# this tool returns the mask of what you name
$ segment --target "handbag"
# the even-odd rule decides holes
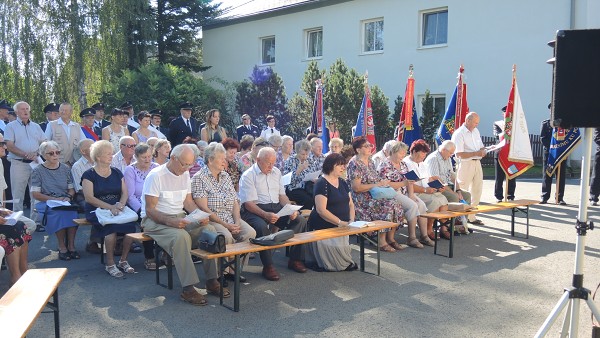
[[[270,246],[282,244],[289,239],[294,237],[294,233],[293,230],[281,230],[277,232],[270,235],[264,236],[257,238],[251,238],[250,241],[251,243],[264,246]]]
[[[369,192],[373,199],[379,200],[382,199],[391,199],[395,198],[397,192],[392,188],[390,187],[374,187],[369,190]]]
[[[124,224],[137,221],[139,215],[126,205],[123,210],[117,215],[113,215],[111,211],[107,209],[97,208],[95,211],[96,217],[98,218],[98,222],[102,225],[113,224]]]
[[[226,250],[226,245],[225,238],[223,234],[219,234],[215,232],[203,231],[200,236],[198,242],[199,248],[205,251],[212,253],[224,253]]]

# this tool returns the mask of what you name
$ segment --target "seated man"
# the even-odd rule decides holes
[[[284,205],[288,204],[289,200],[285,193],[281,178],[281,172],[274,166],[276,161],[276,151],[266,146],[258,152],[257,162],[244,172],[240,180],[240,199],[243,206],[242,218],[256,230],[256,238],[270,234],[269,225],[278,227],[280,229],[290,229],[297,233],[306,232],[306,219],[295,212],[289,216],[279,217],[275,214],[281,210]],[[287,267],[299,273],[307,272],[303,263],[304,255],[304,248],[301,244],[290,248],[290,259]],[[262,274],[267,280],[276,281],[280,278],[272,262],[272,254],[270,250],[260,251],[260,257],[263,264]]]
[[[154,239],[173,259],[176,270],[183,289],[179,298],[194,305],[206,305],[207,303],[203,295],[197,292],[194,285],[200,281],[189,251],[195,246],[202,231],[216,232],[213,226],[208,223],[208,218],[195,222],[186,221],[184,210],[190,213],[198,209],[191,196],[191,181],[188,170],[194,163],[195,157],[192,145],[180,144],[173,149],[170,159],[167,163],[152,170],[148,175],[144,183],[142,205],[141,209],[142,223],[145,233]],[[219,295],[220,285],[217,279],[218,275],[216,260],[204,260],[203,266],[206,277],[206,289],[209,294]],[[229,290],[223,289],[224,297],[229,297]]]
[[[453,168],[451,157],[456,148],[455,143],[449,140],[446,140],[439,146],[437,151],[433,152],[427,156],[425,163],[429,170],[429,173],[433,176],[438,176],[442,184],[447,185],[447,188],[442,191],[442,193],[449,202],[458,202],[461,200],[465,200],[469,205],[471,202],[471,194],[467,191],[462,191],[459,186],[456,178],[456,174]]]

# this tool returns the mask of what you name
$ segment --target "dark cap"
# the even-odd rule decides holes
[[[193,104],[191,102],[187,101],[182,103],[179,106],[180,109],[192,110],[193,108]]]
[[[132,104],[131,101],[127,101],[125,102],[118,108],[123,109],[127,109],[132,108]]]
[[[13,108],[11,107],[9,107],[8,110],[8,114],[11,115],[16,116],[16,114]]]
[[[94,116],[96,113],[95,109],[91,108],[87,108],[83,110],[82,110],[79,115],[82,118],[88,116]]]
[[[11,108],[11,107],[5,99],[4,99],[0,101],[0,109],[7,109],[7,110]]]
[[[548,105],[548,109],[551,109],[552,105],[552,103],[549,103]]]
[[[152,116],[151,117],[157,116],[161,116],[162,118],[163,111],[159,109],[155,109],[153,110],[152,110],[148,113]]]
[[[94,109],[95,110],[105,110],[105,104],[103,103],[96,103],[90,107]]]
[[[58,112],[59,110],[59,105],[55,103],[51,103],[44,107],[44,113],[54,112]]]
[[[113,108],[111,112],[111,116],[120,115],[129,115],[128,112],[118,108]]]
[[[507,106],[505,106],[501,108],[502,113],[503,112],[506,112]]]

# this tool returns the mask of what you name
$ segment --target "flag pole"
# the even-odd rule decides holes
[[[556,180],[555,199],[555,204],[559,204],[559,191],[560,183],[559,185],[560,179],[560,174],[562,163],[562,162],[557,166],[556,173]]]

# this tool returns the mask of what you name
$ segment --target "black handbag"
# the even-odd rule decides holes
[[[215,232],[203,231],[200,236],[198,241],[199,245],[199,248],[205,251],[212,253],[224,253],[226,250],[226,244],[224,235]]]

